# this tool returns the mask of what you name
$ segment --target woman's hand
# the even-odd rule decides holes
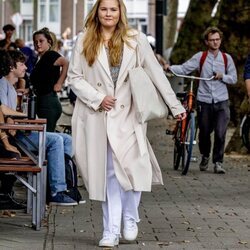
[[[60,83],[56,83],[54,86],[54,91],[56,92],[60,92],[62,88],[62,85]]]
[[[179,114],[176,116],[175,117],[176,119],[180,121],[185,119],[187,116],[186,112]]]
[[[105,96],[105,97],[102,102],[101,105],[101,106],[105,111],[109,111],[114,107],[116,99],[114,97],[110,96]]]

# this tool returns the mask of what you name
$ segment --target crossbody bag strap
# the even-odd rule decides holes
[[[141,67],[141,64],[139,52],[139,46],[137,43],[136,47],[135,51],[136,49],[136,65],[134,66],[138,67]]]

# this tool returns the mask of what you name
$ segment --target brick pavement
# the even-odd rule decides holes
[[[121,239],[119,249],[171,249],[175,250],[184,249],[196,250],[205,249],[217,250],[222,249],[250,249],[250,181],[248,168],[249,156],[226,156],[224,165],[227,170],[226,175],[214,175],[211,163],[208,171],[204,173],[198,170],[198,163],[192,163],[190,171],[187,176],[181,176],[180,172],[172,170],[172,163],[173,145],[170,136],[165,135],[166,120],[150,122],[149,131],[149,138],[162,168],[165,186],[154,186],[151,193],[143,193],[140,209],[139,235],[136,241],[129,243]],[[48,221],[39,233],[29,228],[30,216],[18,212],[15,218],[0,218],[0,249],[34,249],[57,250],[84,249],[99,249],[97,245],[102,233],[101,212],[100,203],[87,200],[87,204],[74,207],[50,207]],[[87,196],[86,192],[82,188],[82,193]],[[197,157],[197,146],[195,146]]]

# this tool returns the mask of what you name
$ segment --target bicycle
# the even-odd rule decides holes
[[[209,81],[213,80],[215,76],[209,77],[211,78],[206,78],[176,74],[174,71],[169,71],[175,76],[184,78],[191,79],[190,86],[188,92],[178,92],[176,95],[179,99],[186,110],[187,114],[186,118],[181,121],[178,120],[173,131],[166,130],[166,134],[173,134],[174,146],[174,151],[173,164],[174,170],[178,170],[181,161],[182,175],[186,175],[189,169],[190,163],[192,156],[193,147],[196,143],[196,139],[195,141],[197,131],[196,127],[195,116],[195,110],[194,106],[195,102],[195,96],[193,92],[193,84],[194,80],[202,80]]]
[[[244,146],[247,148],[248,152],[250,152],[250,114],[245,114],[241,122],[240,127],[240,136],[242,140]]]

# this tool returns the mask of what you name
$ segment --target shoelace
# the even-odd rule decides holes
[[[136,227],[136,222],[132,219],[130,219],[126,221],[126,226],[125,226],[127,230],[134,230]]]

